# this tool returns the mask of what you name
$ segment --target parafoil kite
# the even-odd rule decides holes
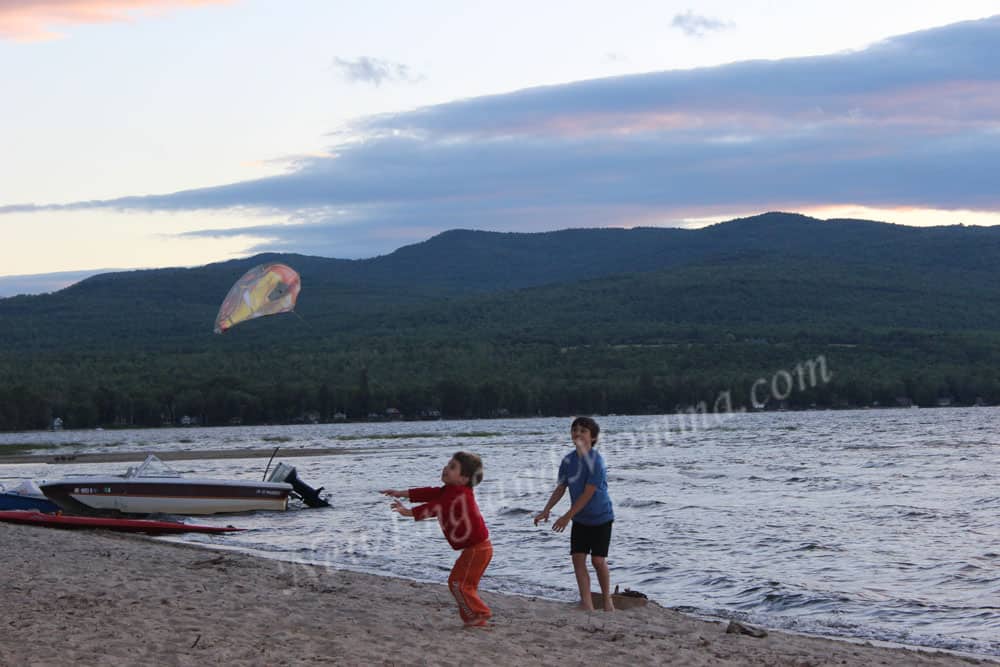
[[[284,264],[272,263],[257,266],[249,270],[232,286],[221,306],[216,319],[214,332],[220,334],[232,327],[246,320],[293,310],[301,287],[300,277],[297,272]]]

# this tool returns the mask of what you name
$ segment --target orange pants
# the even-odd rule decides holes
[[[491,541],[488,540],[463,550],[450,573],[448,581],[449,587],[458,604],[460,615],[465,624],[482,624],[492,616],[490,609],[479,597],[477,589],[480,580],[492,558],[493,550]]]

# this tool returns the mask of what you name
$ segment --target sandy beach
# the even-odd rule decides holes
[[[244,554],[183,545],[137,536],[0,524],[0,549],[4,559],[5,620],[0,639],[0,662],[6,665],[201,665],[295,665],[316,664],[375,665],[666,664],[689,665],[959,665],[996,663],[944,653],[885,647],[774,632],[763,638],[725,633],[726,623],[699,620],[653,604],[616,613],[580,612],[568,603],[489,593],[489,571],[484,580],[484,598],[495,613],[493,625],[485,630],[463,628],[446,586],[276,561]]]

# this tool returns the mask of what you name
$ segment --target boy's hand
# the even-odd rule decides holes
[[[413,517],[413,510],[407,507],[397,500],[391,504],[391,509],[396,512],[403,516]]]
[[[548,510],[544,510],[538,514],[534,518],[534,525],[537,526],[540,522],[544,521],[548,521],[550,512]]]
[[[555,521],[551,529],[556,532],[563,532],[570,522],[571,518],[566,515],[564,515]]]
[[[398,498],[404,498],[408,497],[408,490],[400,490],[386,489],[381,491],[382,494],[393,497]]]

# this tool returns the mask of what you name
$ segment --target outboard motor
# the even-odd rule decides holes
[[[279,463],[275,469],[267,479],[268,482],[286,483],[291,485],[293,489],[293,494],[310,507],[330,507],[329,503],[320,497],[320,493],[324,487],[314,489],[302,481],[297,476],[296,469],[283,463]]]

